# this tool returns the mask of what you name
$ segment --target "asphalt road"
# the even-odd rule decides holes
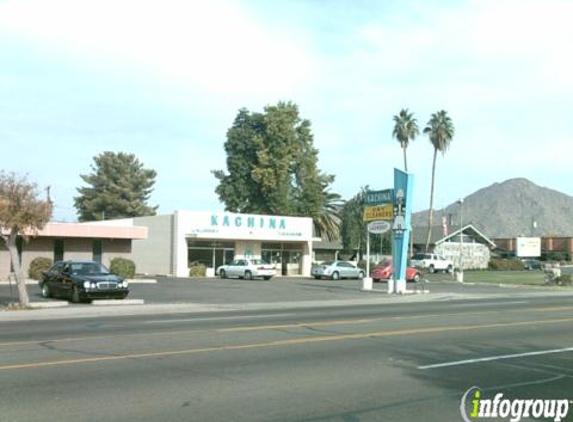
[[[449,301],[353,307],[204,314],[187,314],[3,323],[0,327],[0,421],[202,421],[341,421],[460,421],[460,398],[471,386],[480,386],[486,394],[503,393],[510,398],[573,398],[573,304],[570,297],[533,297],[467,301]],[[573,421],[573,408],[565,420]]]

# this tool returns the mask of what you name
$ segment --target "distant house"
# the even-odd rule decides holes
[[[449,227],[448,232],[444,233],[444,229],[442,225],[433,227],[430,241],[429,250],[442,255],[447,258],[452,260],[457,268],[460,266],[460,259],[463,269],[483,269],[487,268],[491,255],[491,251],[496,247],[495,243],[472,224],[471,223],[464,226],[460,230],[459,226]],[[424,252],[428,231],[428,226],[419,226],[413,228],[413,246],[414,252]]]

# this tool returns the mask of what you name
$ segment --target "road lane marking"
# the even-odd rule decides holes
[[[103,335],[54,339],[45,339],[18,341],[0,343],[0,347],[5,347],[25,345],[30,344],[70,342],[96,340],[115,339],[143,336],[143,337],[176,335],[212,331],[218,332],[247,331],[253,330],[278,329],[307,327],[335,325],[341,325],[336,321],[318,321],[316,322],[309,322],[275,325],[261,325],[225,328],[221,329],[200,329],[169,331],[165,331],[146,333],[132,333]],[[454,313],[447,314],[450,316],[469,316],[498,314],[514,312],[544,312],[573,310],[573,306],[560,306],[556,307],[533,308],[523,309],[508,309],[485,311]],[[352,320],[345,320],[349,324],[358,324],[357,320],[363,323],[368,323],[380,321],[401,320],[443,317],[445,314],[418,314],[416,315],[394,316],[388,316],[373,318],[367,318]]]
[[[280,314],[276,314],[237,316],[215,317],[189,318],[172,319],[160,320],[155,320],[143,321],[143,323],[150,324],[172,323],[183,322],[193,322],[216,321],[234,320],[247,319],[256,319],[273,317],[295,316],[298,314],[292,313],[284,313]]]
[[[517,304],[524,304],[531,303],[528,301],[506,301],[504,302],[496,302],[480,303],[462,304],[458,304],[450,305],[450,308],[456,308],[475,307],[496,306],[500,305]]]
[[[560,353],[573,352],[573,347],[567,347],[569,348],[554,349],[520,353],[514,354],[501,355],[455,361],[447,362],[436,364],[420,366],[417,368],[422,370],[439,368],[463,365],[485,362],[508,359],[512,359],[516,358]]]
[[[84,364],[100,362],[175,356],[180,355],[187,355],[210,352],[233,351],[282,346],[301,345],[305,344],[362,339],[405,335],[426,334],[445,332],[465,331],[492,328],[501,328],[534,325],[565,323],[573,322],[573,317],[560,319],[535,321],[524,321],[509,323],[500,323],[466,326],[457,326],[435,327],[400,330],[323,336],[315,337],[308,337],[249,344],[210,347],[191,349],[152,352],[89,358],[61,360],[55,361],[23,363],[0,365],[0,371],[60,366]]]
[[[217,329],[218,332],[229,332],[252,331],[274,329],[296,328],[313,327],[320,327],[336,325],[344,325],[361,324],[380,321],[381,320],[395,319],[393,318],[369,318],[367,319],[359,319],[347,320],[333,321],[297,323],[255,326],[236,327]]]

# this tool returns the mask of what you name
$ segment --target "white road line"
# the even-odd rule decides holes
[[[268,318],[273,317],[293,316],[297,314],[291,313],[284,313],[280,314],[274,314],[256,315],[248,316],[250,315],[242,316],[214,317],[192,318],[171,319],[167,320],[156,320],[144,321],[145,323],[152,324],[168,323],[181,322],[192,322],[211,321],[215,321],[222,320],[220,321],[230,320],[253,319]]]
[[[451,305],[448,307],[453,308],[475,307],[492,306],[502,305],[517,304],[524,304],[531,303],[528,301],[506,301],[504,302],[480,303],[463,304]]]
[[[500,355],[481,358],[464,360],[448,362],[438,364],[419,366],[417,368],[423,370],[454,366],[478,363],[499,360],[542,355],[551,354],[563,353],[568,352],[573,352],[573,347],[566,348],[546,350],[516,354]]]

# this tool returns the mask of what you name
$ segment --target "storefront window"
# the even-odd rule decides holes
[[[196,240],[188,240],[188,266],[190,267],[194,264],[199,263],[204,265],[208,268],[215,268],[228,263],[234,259],[234,243],[232,242],[208,241]]]
[[[276,267],[280,274],[285,275],[300,275],[302,270],[301,264],[302,256],[302,248],[300,244],[292,243],[286,243],[282,244],[278,243],[262,243],[262,259]]]

